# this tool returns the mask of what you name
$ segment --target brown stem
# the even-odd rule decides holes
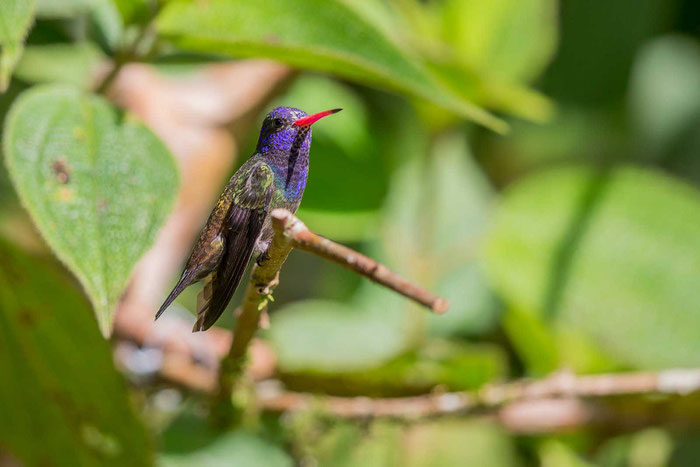
[[[413,300],[437,313],[444,313],[449,307],[448,301],[399,276],[384,265],[370,258],[347,247],[320,236],[312,232],[290,212],[279,209],[272,212],[272,221],[276,231],[281,232],[289,239],[294,247],[317,255],[341,265],[369,279]]]

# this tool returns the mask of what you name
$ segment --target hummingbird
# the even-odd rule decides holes
[[[266,116],[262,125],[255,152],[231,177],[208,219],[206,224],[187,261],[179,280],[156,314],[156,320],[180,293],[188,286],[204,279],[205,284],[197,299],[197,319],[192,332],[208,330],[222,314],[233,295],[252,257],[258,254],[258,262],[265,258],[265,254],[274,234],[269,214],[276,208],[283,208],[295,213],[300,205],[308,177],[310,148],[312,136],[311,126],[322,118],[342,110],[334,109],[309,115],[303,111],[292,107],[277,107]]]

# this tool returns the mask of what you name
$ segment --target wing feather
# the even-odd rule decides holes
[[[251,259],[257,239],[261,233],[268,211],[273,191],[274,174],[269,166],[262,161],[254,164],[235,181],[233,199],[225,220],[223,232],[225,249],[217,270],[210,276],[198,298],[198,318],[193,330],[200,331],[208,329],[221,316],[232,297]]]

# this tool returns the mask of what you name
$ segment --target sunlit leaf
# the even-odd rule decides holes
[[[259,0],[254,2],[244,1],[211,0],[205,3],[176,1],[168,3],[160,14],[156,25],[159,32],[171,38],[184,48],[209,52],[217,52],[239,56],[257,56],[273,58],[297,67],[329,72],[360,82],[400,91],[423,98],[498,131],[507,129],[504,123],[479,107],[451,93],[437,83],[417,59],[401,48],[376,27],[374,22],[367,20],[338,0]]]
[[[134,415],[129,403],[126,385],[113,366],[110,346],[100,335],[87,303],[71,283],[57,273],[55,266],[27,256],[0,240],[0,372],[4,380],[0,387],[0,437],[3,447],[28,465],[83,466],[129,465],[140,466],[149,465],[151,456],[146,431]]]
[[[121,296],[133,267],[153,241],[157,231],[171,208],[178,183],[177,169],[167,149],[145,126],[127,115],[120,115],[105,99],[67,87],[48,86],[33,88],[18,98],[8,116],[4,131],[4,150],[9,171],[21,200],[49,245],[78,278],[92,302],[102,333],[109,334],[115,307]]]
[[[672,366],[697,365],[700,360],[700,308],[700,282],[695,271],[700,270],[700,194],[689,186],[654,172],[626,167],[605,174],[582,168],[567,168],[547,171],[530,177],[507,191],[501,203],[487,249],[488,269],[493,283],[506,301],[514,308],[585,334],[613,359],[628,365],[657,368]]]
[[[0,92],[4,92],[7,88],[11,74],[22,54],[24,40],[32,24],[34,18],[35,4],[35,0],[0,0]]]
[[[493,0],[486,2],[478,0],[446,0],[442,12],[440,32],[444,41],[451,45],[460,62],[464,63],[475,69],[488,71],[490,75],[512,82],[527,82],[538,76],[551,58],[556,48],[557,40],[557,0]]]

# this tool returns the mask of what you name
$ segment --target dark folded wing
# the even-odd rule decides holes
[[[221,316],[232,297],[244,273],[253,253],[257,239],[264,225],[273,191],[274,175],[269,166],[262,162],[256,162],[248,168],[244,167],[234,185],[233,200],[226,218],[223,231],[225,249],[218,268],[207,281],[198,302],[198,318],[193,331],[207,330]]]

